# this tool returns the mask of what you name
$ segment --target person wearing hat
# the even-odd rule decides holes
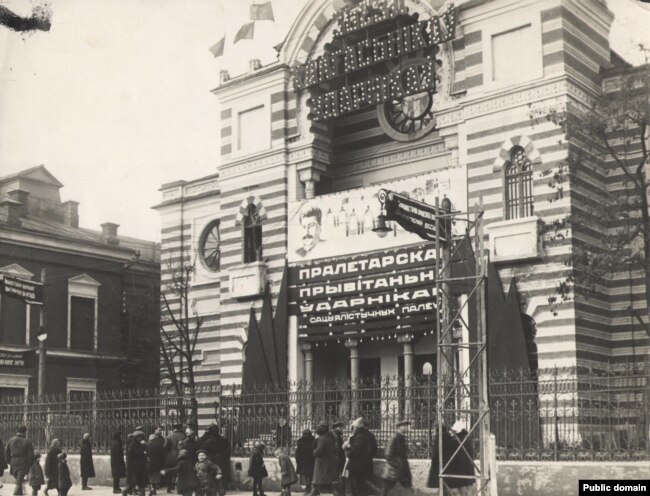
[[[111,474],[113,481],[113,494],[121,494],[120,481],[121,477],[126,477],[126,467],[124,459],[124,453],[122,439],[122,433],[116,430],[111,441],[110,452]]]
[[[263,456],[265,445],[262,443],[258,443],[255,447],[249,461],[248,475],[253,479],[253,496],[265,496],[263,488],[263,478],[268,477],[268,473],[264,463]]]
[[[166,467],[171,467],[176,466],[180,445],[185,438],[185,435],[183,431],[183,423],[176,423],[172,425],[172,432],[167,436],[164,447],[165,449],[165,463]],[[174,490],[175,484],[175,475],[170,473],[167,477],[167,492],[170,493]]]
[[[137,491],[140,496],[144,496],[146,488],[148,484],[147,469],[147,459],[145,435],[143,431],[134,431],[133,438],[127,449],[126,461],[127,469],[127,481],[126,488],[122,491],[122,495],[126,496],[132,492],[137,486]]]
[[[47,484],[43,495],[48,496],[48,490],[55,489],[59,492],[58,487],[58,455],[62,452],[60,439],[54,438],[51,443],[50,448],[47,452],[44,469],[45,476],[47,477]]]
[[[198,446],[196,431],[190,428],[186,428],[186,438],[182,441],[180,445],[180,449],[184,449],[188,451],[191,460],[194,461],[196,460],[197,444]]]
[[[203,449],[206,451],[208,458],[219,466],[222,472],[222,483],[223,489],[226,489],[231,479],[230,474],[230,469],[231,447],[230,443],[226,438],[222,436],[219,424],[214,420],[198,441],[197,445],[197,449]]]
[[[302,436],[298,439],[295,453],[296,465],[296,471],[299,476],[299,480],[301,485],[305,486],[305,493],[309,493],[311,490],[312,479],[314,468],[314,457],[313,452],[315,441],[315,439],[312,433],[309,429],[305,429],[302,434]]]
[[[460,449],[459,448],[468,435],[466,421],[458,419],[450,429],[445,425],[442,434],[442,466],[447,468],[445,473],[451,475],[474,476],[474,452],[471,441],[467,439]],[[432,461],[427,482],[427,488],[439,488],[440,462],[437,435],[433,445]],[[470,478],[463,478],[449,477],[445,479],[445,484],[452,489],[457,489],[458,494],[468,496],[473,493],[472,487],[475,481]]]
[[[347,443],[347,470],[349,474],[352,496],[360,496],[365,493],[365,488],[370,488],[371,494],[376,494],[377,490],[370,480],[373,476],[373,442],[363,419],[359,418],[352,422],[353,433]]]
[[[335,448],[335,440],[333,434],[331,433],[327,424],[320,424],[316,430],[317,438],[315,447],[313,453],[315,459],[313,476],[312,481],[312,491],[308,494],[311,496],[316,496],[320,494],[322,488],[331,484],[338,480],[340,474],[337,473],[337,464]]]
[[[207,454],[205,450],[199,449],[196,453],[197,461],[194,467],[198,481],[197,496],[216,496],[217,494],[221,496],[223,492],[221,484],[222,473],[218,465],[212,462],[207,458]]]
[[[64,452],[62,452],[57,455],[58,465],[58,486],[59,496],[67,496],[68,491],[72,487],[72,483],[69,468],[67,464],[67,454]]]
[[[153,495],[157,493],[157,489],[162,485],[162,478],[160,471],[166,467],[166,455],[164,447],[165,443],[165,440],[162,435],[162,430],[159,426],[149,437],[148,445],[146,449],[147,453],[147,470],[149,483],[151,487],[151,494]]]
[[[410,489],[412,486],[412,477],[408,460],[408,446],[406,438],[406,434],[410,421],[401,421],[396,424],[396,431],[393,435],[388,445],[386,452],[386,463],[382,475],[384,481],[381,496],[386,496],[391,489],[399,482],[405,488]]]
[[[337,472],[339,476],[339,480],[335,484],[333,488],[334,494],[340,494],[345,495],[346,490],[345,485],[345,478],[342,476],[345,468],[346,458],[345,452],[343,448],[344,441],[343,436],[343,422],[335,422],[332,426],[332,431],[335,441],[335,450],[337,465]]]
[[[18,427],[16,435],[11,438],[8,442],[5,449],[5,457],[6,461],[10,466],[10,473],[15,479],[16,483],[13,495],[23,495],[23,487],[24,481],[28,474],[33,461],[33,455],[34,449],[31,441],[26,437],[27,429],[25,425]]]

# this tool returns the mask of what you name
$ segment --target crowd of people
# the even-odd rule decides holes
[[[281,471],[282,496],[290,496],[290,486],[299,481],[307,496],[317,496],[326,491],[338,496],[344,496],[349,491],[352,496],[386,496],[398,484],[408,490],[412,489],[412,476],[408,459],[408,446],[407,435],[410,422],[404,421],[396,423],[396,429],[384,451],[386,461],[380,474],[383,484],[379,488],[374,482],[374,461],[378,452],[378,442],[362,417],[352,421],[350,434],[345,440],[344,425],[340,422],[330,425],[323,423],[316,428],[315,435],[308,429],[304,430],[295,447],[296,469],[292,464],[285,447],[289,445],[284,443],[276,452]],[[470,443],[462,443],[468,433],[466,423],[459,419],[451,428],[444,428],[442,442],[442,467],[447,466],[446,472],[460,477],[445,477],[445,483],[452,495],[469,496],[474,493],[474,454]],[[253,480],[253,496],[265,496],[263,489],[263,480],[268,474],[263,461],[264,445],[260,443],[255,448],[250,460],[248,474]],[[438,489],[440,465],[439,451],[434,449],[426,487]],[[438,446],[437,439],[433,446]]]
[[[173,425],[173,431],[165,437],[162,427],[157,427],[147,438],[144,427],[138,426],[124,441],[121,432],[116,432],[113,436],[110,449],[110,462],[114,494],[144,496],[149,489],[149,496],[157,494],[158,489],[165,488],[169,494],[174,491],[186,496],[224,496],[230,477],[230,443],[221,435],[217,424],[213,423],[198,440],[194,430],[189,428],[184,431],[182,423]],[[27,436],[27,427],[21,426],[0,452],[0,478],[8,466],[16,482],[13,495],[24,495],[24,484],[28,483],[32,489],[32,496],[37,496],[44,484],[43,496],[49,496],[48,491],[56,489],[58,496],[66,496],[72,487],[70,470],[67,464],[67,454],[63,451],[59,440],[53,438],[42,468],[40,462],[41,454],[35,451],[32,443]],[[79,476],[83,491],[91,490],[88,480],[95,477],[91,435],[85,432],[80,443]],[[124,477],[127,485],[122,490],[120,483]]]
[[[412,478],[408,458],[408,421],[397,422],[395,431],[384,451],[386,461],[380,474],[383,484],[381,488],[374,484],[374,461],[378,452],[378,442],[362,417],[352,421],[349,437],[344,436],[344,424],[319,424],[314,434],[306,428],[295,445],[295,468],[288,452],[292,446],[291,431],[286,421],[279,423],[275,438],[275,452],[281,472],[282,496],[291,496],[291,487],[300,482],[307,496],[317,496],[330,491],[336,496],[344,496],[349,491],[352,496],[386,496],[398,484],[407,489],[412,489]],[[161,489],[187,496],[224,496],[231,479],[231,444],[221,433],[217,423],[213,422],[199,439],[195,430],[175,424],[171,433],[164,437],[163,427],[158,427],[147,437],[144,427],[139,426],[123,441],[121,432],[114,433],[110,449],[110,460],[114,494],[145,496],[147,488],[151,496]],[[32,496],[36,496],[45,484],[43,496],[50,496],[47,491],[56,490],[58,496],[66,496],[72,485],[70,470],[59,439],[52,440],[42,469],[39,457],[27,435],[27,427],[21,426],[3,449],[0,440],[0,477],[8,465],[16,483],[13,495],[22,495],[25,481],[32,487]],[[467,428],[463,421],[458,421],[451,428],[443,430],[441,464],[438,449],[434,449],[427,487],[438,488],[440,466],[448,465],[447,473],[461,476],[444,479],[452,494],[466,496],[473,494],[474,456],[470,443],[461,444],[467,435]],[[263,481],[268,475],[264,460],[266,445],[258,442],[249,461],[248,475],[252,480],[253,496],[264,496]],[[82,490],[91,490],[88,480],[95,477],[91,436],[87,433],[81,438],[79,468]],[[127,483],[123,490],[119,484],[124,477]]]

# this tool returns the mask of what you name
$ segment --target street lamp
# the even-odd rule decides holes
[[[38,375],[38,396],[42,397],[44,393],[45,380],[46,362],[46,347],[45,342],[48,336],[46,330],[41,326],[36,337],[39,342],[39,352]]]
[[[385,238],[388,233],[393,230],[387,226],[386,216],[383,212],[379,214],[376,221],[376,226],[371,230],[374,232],[381,238]]]

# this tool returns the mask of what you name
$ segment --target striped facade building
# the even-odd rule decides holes
[[[241,383],[250,308],[260,312],[265,284],[269,283],[275,305],[289,249],[290,204],[374,186],[406,178],[460,168],[465,179],[450,189],[463,191],[465,204],[453,205],[461,211],[479,203],[484,207],[487,246],[506,292],[515,283],[522,311],[536,322],[539,367],[594,365],[639,359],[650,352],[648,336],[640,324],[633,325],[628,309],[631,303],[640,315],[646,315],[642,273],[633,271],[613,277],[594,294],[573,288],[572,257],[575,239],[598,244],[598,235],[587,226],[571,225],[571,215],[604,192],[621,188],[622,177],[612,164],[595,158],[559,190],[549,178],[564,166],[571,150],[583,147],[548,117],[590,105],[603,92],[603,74],[626,67],[624,61],[610,50],[608,39],[613,16],[604,2],[595,0],[472,0],[458,4],[455,37],[435,47],[437,88],[429,109],[435,126],[422,122],[405,131],[389,103],[352,112],[323,122],[309,120],[309,90],[294,91],[291,68],[322,55],[335,38],[336,14],[346,3],[338,0],[306,0],[279,49],[277,61],[232,78],[224,71],[219,86],[212,91],[221,104],[221,135],[221,161],[214,176],[162,185],[159,209],[162,220],[162,291],[171,276],[171,265],[182,258],[197,265],[192,277],[192,294],[198,313],[206,319],[199,341],[198,372],[200,382],[228,384]],[[288,380],[304,379],[311,360],[315,376],[327,368],[326,357],[304,342],[288,318]],[[397,372],[391,357],[402,354],[403,341],[388,344],[362,343],[357,351],[360,357],[381,356],[381,375]],[[445,11],[441,1],[405,0],[410,13],[425,19]],[[414,355],[431,353],[432,339],[425,337],[411,345]],[[387,72],[407,61],[409,57],[386,64]],[[216,242],[206,243],[211,231]],[[210,259],[211,246],[219,252]],[[351,351],[340,345],[341,355]]]

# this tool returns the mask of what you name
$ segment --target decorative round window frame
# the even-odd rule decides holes
[[[388,136],[397,141],[404,142],[414,141],[419,139],[433,131],[436,127],[436,123],[434,93],[429,90],[405,97],[402,101],[397,101],[393,100],[377,106],[377,118],[382,129]],[[407,117],[404,119],[413,122],[418,122],[418,120],[428,119],[427,123],[413,132],[404,132],[396,128],[391,116],[400,112]],[[430,63],[425,57],[416,57],[404,62],[399,69],[403,70],[409,67]],[[423,101],[422,109],[416,116],[406,114],[409,110],[413,111],[414,106],[404,112],[405,105],[418,100]]]
[[[220,225],[220,220],[216,219],[207,224],[202,231],[199,239],[198,250],[198,254],[202,264],[205,269],[210,272],[217,272],[220,270],[221,246],[221,242],[219,229]],[[216,249],[211,251],[211,253],[218,252],[218,255],[216,261],[216,268],[207,261],[206,248],[206,243],[209,237],[214,232],[215,228],[217,235],[217,244]]]

